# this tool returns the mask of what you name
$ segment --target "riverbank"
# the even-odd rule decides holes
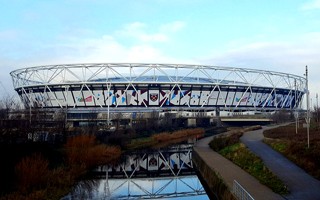
[[[69,138],[65,145],[53,145],[33,143],[11,145],[5,146],[1,146],[3,156],[5,157],[10,165],[3,165],[1,185],[8,185],[5,189],[1,187],[0,199],[57,199],[69,192],[72,186],[92,169],[99,166],[113,162],[119,158],[124,151],[134,150],[144,148],[157,148],[187,140],[191,137],[201,137],[205,133],[204,129],[196,128],[176,131],[171,133],[168,132],[156,134],[146,138],[131,141],[127,146],[121,148],[112,146],[111,147],[101,143],[92,135],[80,135]],[[43,173],[39,175],[38,167]]]

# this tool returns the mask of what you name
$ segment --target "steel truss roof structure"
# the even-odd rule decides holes
[[[114,109],[130,107],[136,109],[155,108],[159,109],[166,108],[198,109],[219,108],[223,110],[263,110],[294,109],[300,107],[302,98],[305,93],[306,78],[292,74],[270,71],[241,68],[199,65],[167,64],[142,64],[120,63],[99,63],[97,64],[78,64],[52,65],[26,68],[17,70],[11,72],[14,87],[20,96],[26,107],[59,108],[97,107],[104,108],[109,107]]]
[[[98,177],[105,177],[105,179],[101,179],[94,181],[89,181],[89,184],[94,184],[88,188],[88,182],[84,181],[80,182],[69,195],[64,198],[64,200],[71,199],[167,199],[171,198],[175,199],[179,198],[196,196],[206,196],[206,193],[202,185],[197,177],[193,168],[192,159],[191,155],[192,151],[193,143],[188,143],[186,144],[175,145],[159,150],[154,150],[130,152],[125,158],[122,163],[115,165],[99,167],[95,172],[103,172],[98,174]],[[183,173],[183,170],[188,170],[190,173]],[[89,191],[85,190],[89,188]],[[98,188],[95,190],[92,188]]]
[[[158,178],[150,178],[128,179],[113,179],[107,178],[94,181],[83,181],[79,183],[69,195],[65,196],[62,200],[82,199],[178,199],[182,198],[191,197],[197,198],[201,197],[205,198],[207,195],[205,190],[196,175],[186,176]]]

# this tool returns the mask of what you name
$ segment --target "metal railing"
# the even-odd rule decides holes
[[[233,193],[235,197],[239,200],[254,200],[254,198],[250,195],[248,191],[247,191],[242,187],[240,183],[238,183],[235,179],[233,182]]]

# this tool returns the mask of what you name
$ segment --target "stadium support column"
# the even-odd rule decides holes
[[[221,127],[222,126],[220,114],[220,109],[218,106],[216,109],[216,121],[217,127]]]

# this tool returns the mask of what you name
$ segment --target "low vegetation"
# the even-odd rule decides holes
[[[266,143],[279,152],[295,163],[307,172],[316,178],[320,180],[320,161],[319,157],[320,153],[320,130],[315,124],[311,124],[310,133],[310,148],[307,148],[307,136],[306,129],[302,127],[301,123],[297,135],[296,133],[295,124],[291,124],[291,125],[279,127],[271,130],[264,131],[265,143]]]
[[[219,153],[233,162],[239,166],[253,176],[263,184],[270,188],[271,189],[275,192],[282,195],[287,194],[288,194],[288,190],[287,188],[279,178],[278,178],[266,167],[261,159],[252,153],[246,148],[244,144],[240,143],[237,143],[230,146],[228,146],[219,151]]]
[[[13,155],[14,158],[21,158],[11,163],[13,175],[9,175],[5,178],[12,180],[12,184],[4,191],[0,193],[0,200],[16,200],[24,199],[28,200],[47,199],[58,199],[67,194],[78,180],[85,175],[92,169],[98,166],[111,163],[115,163],[120,157],[122,152],[120,147],[104,145],[98,142],[95,136],[86,134],[68,138],[64,146],[48,148],[48,144],[40,145],[38,149],[33,147],[37,146],[33,143],[23,149],[35,148],[31,151],[19,150],[19,155]],[[199,128],[182,130],[171,132],[164,132],[159,134],[155,134],[150,137],[135,139],[125,146],[128,149],[135,149],[156,146],[160,144],[169,143],[191,136],[196,136],[204,134],[204,130]],[[18,147],[14,147],[12,151],[16,152]],[[1,147],[4,149],[8,148]]]
[[[52,165],[47,159],[43,157],[41,153],[36,153],[26,157],[16,164],[15,169],[16,180],[15,183],[16,192],[4,196],[0,199],[8,199],[12,200],[25,199],[58,199],[69,192],[71,188],[81,176],[85,174],[90,169],[96,166],[102,165],[113,161],[120,157],[121,153],[120,148],[103,145],[97,142],[94,136],[88,135],[80,135],[68,139],[67,143],[62,150],[65,156],[65,161],[59,165],[55,164]],[[50,166],[56,166],[51,168]]]
[[[204,134],[204,129],[200,128],[192,128],[194,129],[177,130],[179,131],[169,132],[164,132],[152,135],[152,136],[144,138],[134,139],[127,145],[127,149],[131,149],[129,150],[135,149],[151,147],[155,146],[158,147],[162,145],[166,145],[175,142],[180,139],[184,139],[189,137],[192,136],[200,136]]]
[[[286,194],[289,192],[286,186],[266,167],[261,159],[252,153],[246,148],[244,144],[240,143],[239,140],[245,130],[241,130],[239,131],[234,131],[228,134],[223,136],[217,137],[210,142],[210,147],[214,150],[218,152],[225,157],[233,162],[253,176],[263,184],[270,188],[275,192],[282,195]]]

